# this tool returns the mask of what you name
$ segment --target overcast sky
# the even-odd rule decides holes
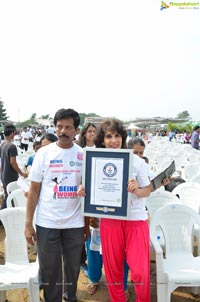
[[[61,108],[73,108],[79,112],[88,113],[92,112],[105,117],[110,116],[119,118],[127,121],[139,117],[152,117],[156,116],[171,117],[176,117],[178,113],[187,110],[194,120],[200,120],[200,9],[180,9],[171,6],[167,9],[160,10],[161,1],[155,0],[112,0],[87,1],[65,0],[23,0],[0,0],[0,95],[11,121],[23,121],[35,113],[39,116],[49,114],[53,117],[55,112]]]

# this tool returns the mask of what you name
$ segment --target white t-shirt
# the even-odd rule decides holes
[[[18,134],[17,133],[14,137],[14,143],[18,148],[20,146],[21,142],[21,136]]]
[[[42,183],[41,190],[36,211],[36,224],[43,227],[60,229],[84,227],[84,218],[81,214],[81,198],[77,196],[77,190],[80,183],[81,183],[82,169],[83,152],[81,147],[75,144],[69,149],[65,149],[58,147],[56,142],[39,149],[35,156],[34,161],[29,174],[29,180]]]
[[[133,178],[137,180],[138,183],[140,188],[148,186],[150,183],[146,165],[145,161],[138,156],[134,154],[133,155],[133,175],[132,173]],[[128,220],[145,220],[147,219],[147,215],[145,207],[145,198],[143,198],[137,197],[133,192],[131,195],[131,205],[130,214]]]
[[[55,134],[55,128],[52,126],[51,126],[45,131],[48,133]]]
[[[22,131],[21,136],[21,143],[26,144],[28,145],[29,143],[29,141],[32,136],[30,132],[26,131]]]

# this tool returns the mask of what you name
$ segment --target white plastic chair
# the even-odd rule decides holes
[[[24,194],[24,191],[22,189],[18,189],[13,191],[8,195],[7,202],[7,207],[26,207],[27,200]]]
[[[149,217],[150,219],[150,224],[154,215],[159,208],[168,204],[175,203],[176,203],[180,204],[181,202],[179,198],[175,195],[168,191],[164,191],[156,190],[156,191],[151,193],[148,198],[145,199],[145,204],[148,210]]]
[[[192,209],[183,205],[177,204],[170,204],[159,209],[155,214],[150,225],[150,231],[151,241],[156,252],[156,262],[157,284],[157,302],[170,302],[171,294],[177,287],[200,287],[200,257],[193,257],[193,233],[194,225],[200,226],[200,216]],[[157,227],[161,228],[165,239],[165,254],[164,254],[157,238]]]
[[[30,302],[40,302],[39,291],[39,280],[38,276],[39,270],[39,266],[38,261],[33,262],[29,262],[27,247],[27,243],[24,235],[25,217],[25,208],[18,207],[16,208],[7,208],[0,211],[0,219],[2,222],[5,229],[6,238],[5,239],[5,264],[0,265],[0,291],[11,290],[21,288],[27,288],[29,292]]]
[[[198,213],[200,214],[200,184],[193,182],[189,181],[191,182],[188,182],[182,183],[175,187],[172,192],[174,195],[178,195],[180,199],[182,204],[186,205],[192,208]]]
[[[156,190],[156,191],[151,193],[149,197],[145,199],[145,204],[147,208],[149,216],[149,221],[151,225],[151,219],[152,221],[154,215],[158,209],[166,205],[171,204],[176,204],[174,203],[180,204],[181,202],[179,198],[175,195],[168,191],[167,191]],[[163,249],[165,249],[165,242],[163,237],[162,230],[161,231],[158,227],[157,234],[157,236]],[[155,252],[151,244],[150,247],[150,258],[151,260],[155,260]]]
[[[193,148],[192,148],[188,154],[188,160],[190,164],[194,164],[199,165],[200,163],[200,155],[199,150],[197,150]]]
[[[191,180],[191,178],[199,173],[200,173],[200,162],[197,164],[192,164],[190,163],[185,166],[182,171],[183,175],[183,178],[185,178],[185,180]]]
[[[194,182],[200,184],[200,173],[197,174],[190,179],[191,182]]]
[[[14,182],[10,182],[7,186],[6,188],[8,196],[12,191],[13,191],[20,188],[18,184],[17,185],[17,181],[12,181]]]

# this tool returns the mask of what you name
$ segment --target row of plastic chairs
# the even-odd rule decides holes
[[[199,293],[200,281],[200,230],[200,203],[199,199],[200,193],[200,185],[198,184],[186,182],[177,186],[172,192],[163,191],[159,190],[151,194],[146,200],[146,205],[148,209],[150,221],[150,231],[152,250],[151,248],[152,253],[155,252],[156,261],[157,283],[157,302],[170,302],[171,292],[180,286],[188,286],[193,287],[192,292],[196,294]],[[195,244],[197,238],[197,257],[194,257],[194,242]]]
[[[7,201],[7,208],[0,211],[0,219],[3,224],[5,231],[5,264],[0,265],[0,301],[2,302],[6,301],[6,291],[21,288],[25,288],[29,291],[30,302],[40,302],[39,285],[39,267],[38,260],[31,262],[29,260],[27,243],[24,234],[24,230],[26,213],[26,199],[23,190],[18,186],[17,182],[11,182],[7,187],[8,196]]]
[[[151,143],[146,145],[145,152],[145,156],[149,157],[151,167],[155,173],[156,172],[162,170],[173,160],[175,161],[176,169],[176,174],[184,178],[185,180],[185,174],[189,173],[189,179],[197,174],[196,171],[200,165],[200,152],[197,150],[191,147],[191,145],[185,144],[179,144],[170,142],[163,139],[154,139]],[[186,180],[188,180],[188,176],[186,174]],[[192,165],[197,167],[194,168],[193,169]],[[187,168],[188,164],[190,166]],[[198,172],[200,173],[200,169]]]
[[[6,188],[8,196],[7,201],[7,207],[25,207],[26,205],[26,198],[23,191],[18,184],[18,181],[13,181],[8,184]]]
[[[170,203],[180,203],[192,208],[199,214],[200,214],[200,185],[199,183],[191,182],[192,181],[188,182],[182,183],[175,187],[172,192],[165,191],[161,190],[160,189],[150,194],[150,195],[145,201],[146,206],[147,206],[150,218],[151,220],[153,216],[158,209],[163,206]]]
[[[169,161],[175,160],[176,168],[176,172],[180,175],[182,168],[186,166],[190,161],[190,157],[194,157],[193,154],[190,156],[192,149],[191,145],[173,143],[161,138],[161,139],[156,140],[155,138],[151,143],[152,144],[147,144],[146,148],[145,149],[145,154],[149,159],[150,160],[155,172],[158,170],[162,169],[166,166]]]

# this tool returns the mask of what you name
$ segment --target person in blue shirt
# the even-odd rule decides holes
[[[31,166],[32,166],[32,165],[34,158],[35,154],[39,149],[41,146],[41,145],[40,141],[35,141],[33,144],[33,149],[35,153],[29,156],[26,163],[24,167],[25,172],[28,173],[29,173],[28,167]]]

